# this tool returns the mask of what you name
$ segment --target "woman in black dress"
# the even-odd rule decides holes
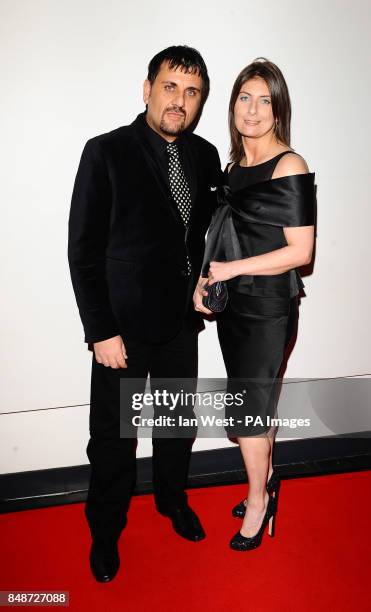
[[[304,159],[290,148],[290,125],[291,111],[289,94],[283,75],[277,66],[264,58],[258,58],[238,75],[232,90],[229,109],[229,123],[231,139],[231,162],[225,170],[225,185],[218,189],[219,205],[209,230],[203,270],[194,295],[195,309],[211,315],[201,302],[206,294],[205,283],[211,285],[218,281],[227,281],[229,298],[225,310],[217,316],[218,334],[228,377],[228,391],[236,392],[246,389],[246,399],[242,408],[236,405],[226,409],[226,416],[240,417],[247,414],[255,419],[247,426],[243,419],[238,419],[242,424],[228,430],[229,435],[237,438],[246,468],[249,484],[248,497],[232,509],[233,516],[244,518],[241,530],[231,539],[230,546],[235,550],[248,550],[259,547],[267,522],[270,527],[269,533],[273,536],[273,522],[277,508],[279,477],[272,465],[272,452],[276,428],[269,426],[269,417],[275,416],[277,382],[285,351],[296,325],[298,306],[298,294],[303,285],[296,268],[311,262],[314,238],[314,174],[310,173]]]

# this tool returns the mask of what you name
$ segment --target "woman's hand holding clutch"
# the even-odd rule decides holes
[[[239,269],[240,260],[234,260],[236,261],[222,262],[211,261],[209,266],[208,281],[209,285],[219,281],[226,281],[231,279],[241,274],[241,272]]]
[[[208,278],[200,277],[195,289],[193,297],[194,307],[195,310],[204,314],[210,315],[214,313],[204,306],[202,300],[203,297],[208,295],[204,288],[205,284],[208,282]]]

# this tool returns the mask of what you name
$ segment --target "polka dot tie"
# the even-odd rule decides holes
[[[192,205],[189,187],[180,160],[178,146],[174,143],[169,143],[167,146],[167,150],[169,157],[169,178],[171,194],[177,206],[186,229],[189,223]],[[187,272],[189,276],[191,272],[191,263],[187,254]]]

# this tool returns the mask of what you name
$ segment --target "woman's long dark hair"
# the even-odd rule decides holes
[[[265,58],[256,58],[253,62],[243,69],[238,76],[233,86],[229,106],[230,153],[230,160],[237,163],[245,156],[241,135],[236,128],[234,118],[234,109],[237,98],[241,90],[243,84],[250,79],[256,77],[260,77],[267,83],[271,98],[273,116],[276,122],[274,130],[277,140],[285,145],[290,146],[290,135],[291,105],[288,87],[281,71],[275,64]]]

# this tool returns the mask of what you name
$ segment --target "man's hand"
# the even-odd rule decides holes
[[[96,361],[104,366],[116,369],[121,368],[127,368],[127,364],[126,362],[127,356],[126,349],[121,336],[116,336],[106,340],[94,343],[93,345]]]
[[[208,294],[204,287],[207,282],[207,278],[200,277],[194,292],[193,299],[194,305],[194,309],[199,312],[209,315],[213,314],[213,312],[205,307],[202,302],[203,296],[207,296]]]

